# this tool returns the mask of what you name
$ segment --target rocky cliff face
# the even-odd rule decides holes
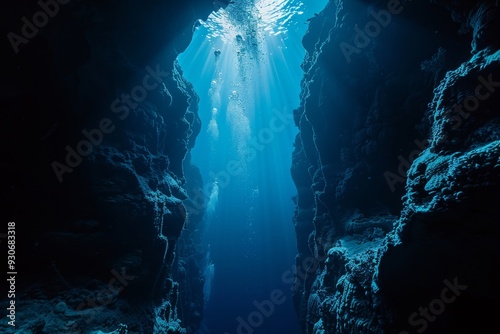
[[[177,242],[186,222],[186,209],[182,203],[189,197],[185,182],[201,182],[189,162],[188,151],[193,145],[200,126],[197,110],[197,97],[174,62],[177,55],[188,46],[196,20],[225,4],[206,1],[176,2],[155,1],[49,1],[11,3],[2,13],[3,53],[7,58],[1,66],[5,85],[2,91],[2,136],[4,165],[12,177],[5,179],[2,189],[6,209],[3,221],[17,222],[19,271],[17,283],[17,331],[29,333],[72,333],[92,331],[142,333],[195,333],[204,305],[185,301],[203,298],[196,263],[183,265],[181,258],[191,256],[196,238],[186,236],[175,257]],[[190,269],[189,277],[181,276],[185,266]],[[190,222],[200,223],[194,215]]]
[[[500,80],[498,42],[499,7],[496,1],[463,2],[459,1],[391,1],[359,2],[338,0],[330,2],[311,22],[303,43],[307,50],[302,87],[301,105],[295,112],[295,121],[300,130],[295,143],[292,172],[298,191],[295,222],[299,248],[294,299],[304,332],[309,333],[447,333],[455,332],[492,333],[496,330],[494,316],[498,311],[498,290],[493,283],[498,276],[499,242],[495,204],[499,197],[498,174],[499,160],[498,113]]]

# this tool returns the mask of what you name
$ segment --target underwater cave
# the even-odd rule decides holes
[[[3,205],[0,235],[6,282],[0,301],[4,313],[0,333],[45,334],[332,334],[497,333],[500,308],[500,211],[496,209],[500,196],[500,10],[497,0],[424,0],[216,0],[166,1],[24,0],[5,4],[2,13],[2,117]]]

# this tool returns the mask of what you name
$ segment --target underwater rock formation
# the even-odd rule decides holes
[[[298,191],[294,221],[297,233],[299,251],[296,265],[305,272],[296,275],[294,299],[304,333],[449,333],[454,332],[493,333],[496,327],[494,317],[498,312],[498,290],[493,283],[498,276],[499,236],[495,222],[498,212],[494,203],[499,199],[499,96],[496,92],[500,86],[498,39],[499,8],[495,1],[466,2],[456,1],[411,2],[381,1],[370,3],[347,1],[330,1],[326,8],[310,21],[309,30],[303,41],[307,54],[303,67],[305,74],[302,84],[301,106],[295,112],[295,121],[300,130],[295,143],[292,172]],[[310,257],[314,257],[318,263],[311,264]]]
[[[188,154],[200,129],[196,95],[174,61],[190,42],[195,20],[206,18],[215,8],[211,1],[169,2],[152,0],[143,2],[99,1],[51,1],[10,3],[2,12],[3,54],[7,56],[1,67],[6,89],[1,92],[3,109],[2,153],[6,168],[13,177],[6,179],[2,191],[6,209],[4,221],[16,221],[19,238],[17,256],[22,266],[17,282],[17,332],[30,333],[126,332],[131,333],[194,333],[203,309],[202,281],[196,318],[184,308],[183,300],[195,295],[187,295],[176,279],[195,286],[202,276],[194,270],[186,279],[180,276],[180,260],[174,263],[177,242],[186,221],[186,209],[183,204],[189,194],[184,185],[197,173],[183,171],[183,164],[190,166]],[[186,236],[182,241],[184,252],[194,240]],[[2,327],[0,331],[6,334],[12,328]]]

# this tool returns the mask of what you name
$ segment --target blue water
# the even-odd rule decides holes
[[[177,57],[185,76],[193,85],[200,98],[199,113],[202,123],[202,130],[191,153],[193,163],[200,168],[205,185],[207,212],[205,216],[206,242],[210,247],[210,257],[205,275],[210,283],[205,289],[207,302],[204,321],[199,333],[231,334],[236,333],[301,333],[292,303],[290,275],[297,252],[292,218],[294,210],[292,198],[297,192],[290,176],[291,159],[294,138],[297,133],[292,117],[292,110],[299,105],[300,80],[303,74],[300,65],[305,55],[301,42],[307,28],[306,20],[324,7],[326,0],[305,3],[294,0],[242,0],[216,12],[198,26],[188,50]]]

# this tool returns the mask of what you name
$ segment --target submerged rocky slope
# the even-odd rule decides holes
[[[498,1],[480,1],[473,3],[462,1],[389,1],[359,2],[338,0],[330,2],[311,22],[303,43],[307,50],[302,87],[301,105],[295,112],[295,121],[300,130],[296,140],[291,171],[298,190],[295,223],[299,248],[294,300],[305,333],[492,333],[496,332],[495,315],[499,310],[499,296],[497,287],[499,251],[498,210],[494,205],[499,198],[499,119],[500,55],[497,35],[500,19]]]
[[[3,89],[0,94],[2,103],[2,159],[10,177],[3,180],[2,194],[4,199],[3,221],[16,221],[18,234],[17,253],[19,275],[16,282],[17,326],[13,328],[2,322],[0,332],[33,333],[101,333],[105,332],[136,333],[194,333],[201,319],[203,295],[200,270],[195,263],[181,261],[192,256],[195,237],[185,236],[175,258],[176,245],[187,220],[184,202],[188,197],[187,183],[201,183],[187,155],[201,127],[197,113],[197,97],[174,61],[190,42],[195,22],[226,3],[196,0],[188,2],[142,1],[54,1],[10,3],[2,12],[2,53],[6,58],[2,64]],[[193,225],[199,223],[199,217],[192,215],[188,220]],[[188,269],[189,276],[183,276],[182,271]]]

